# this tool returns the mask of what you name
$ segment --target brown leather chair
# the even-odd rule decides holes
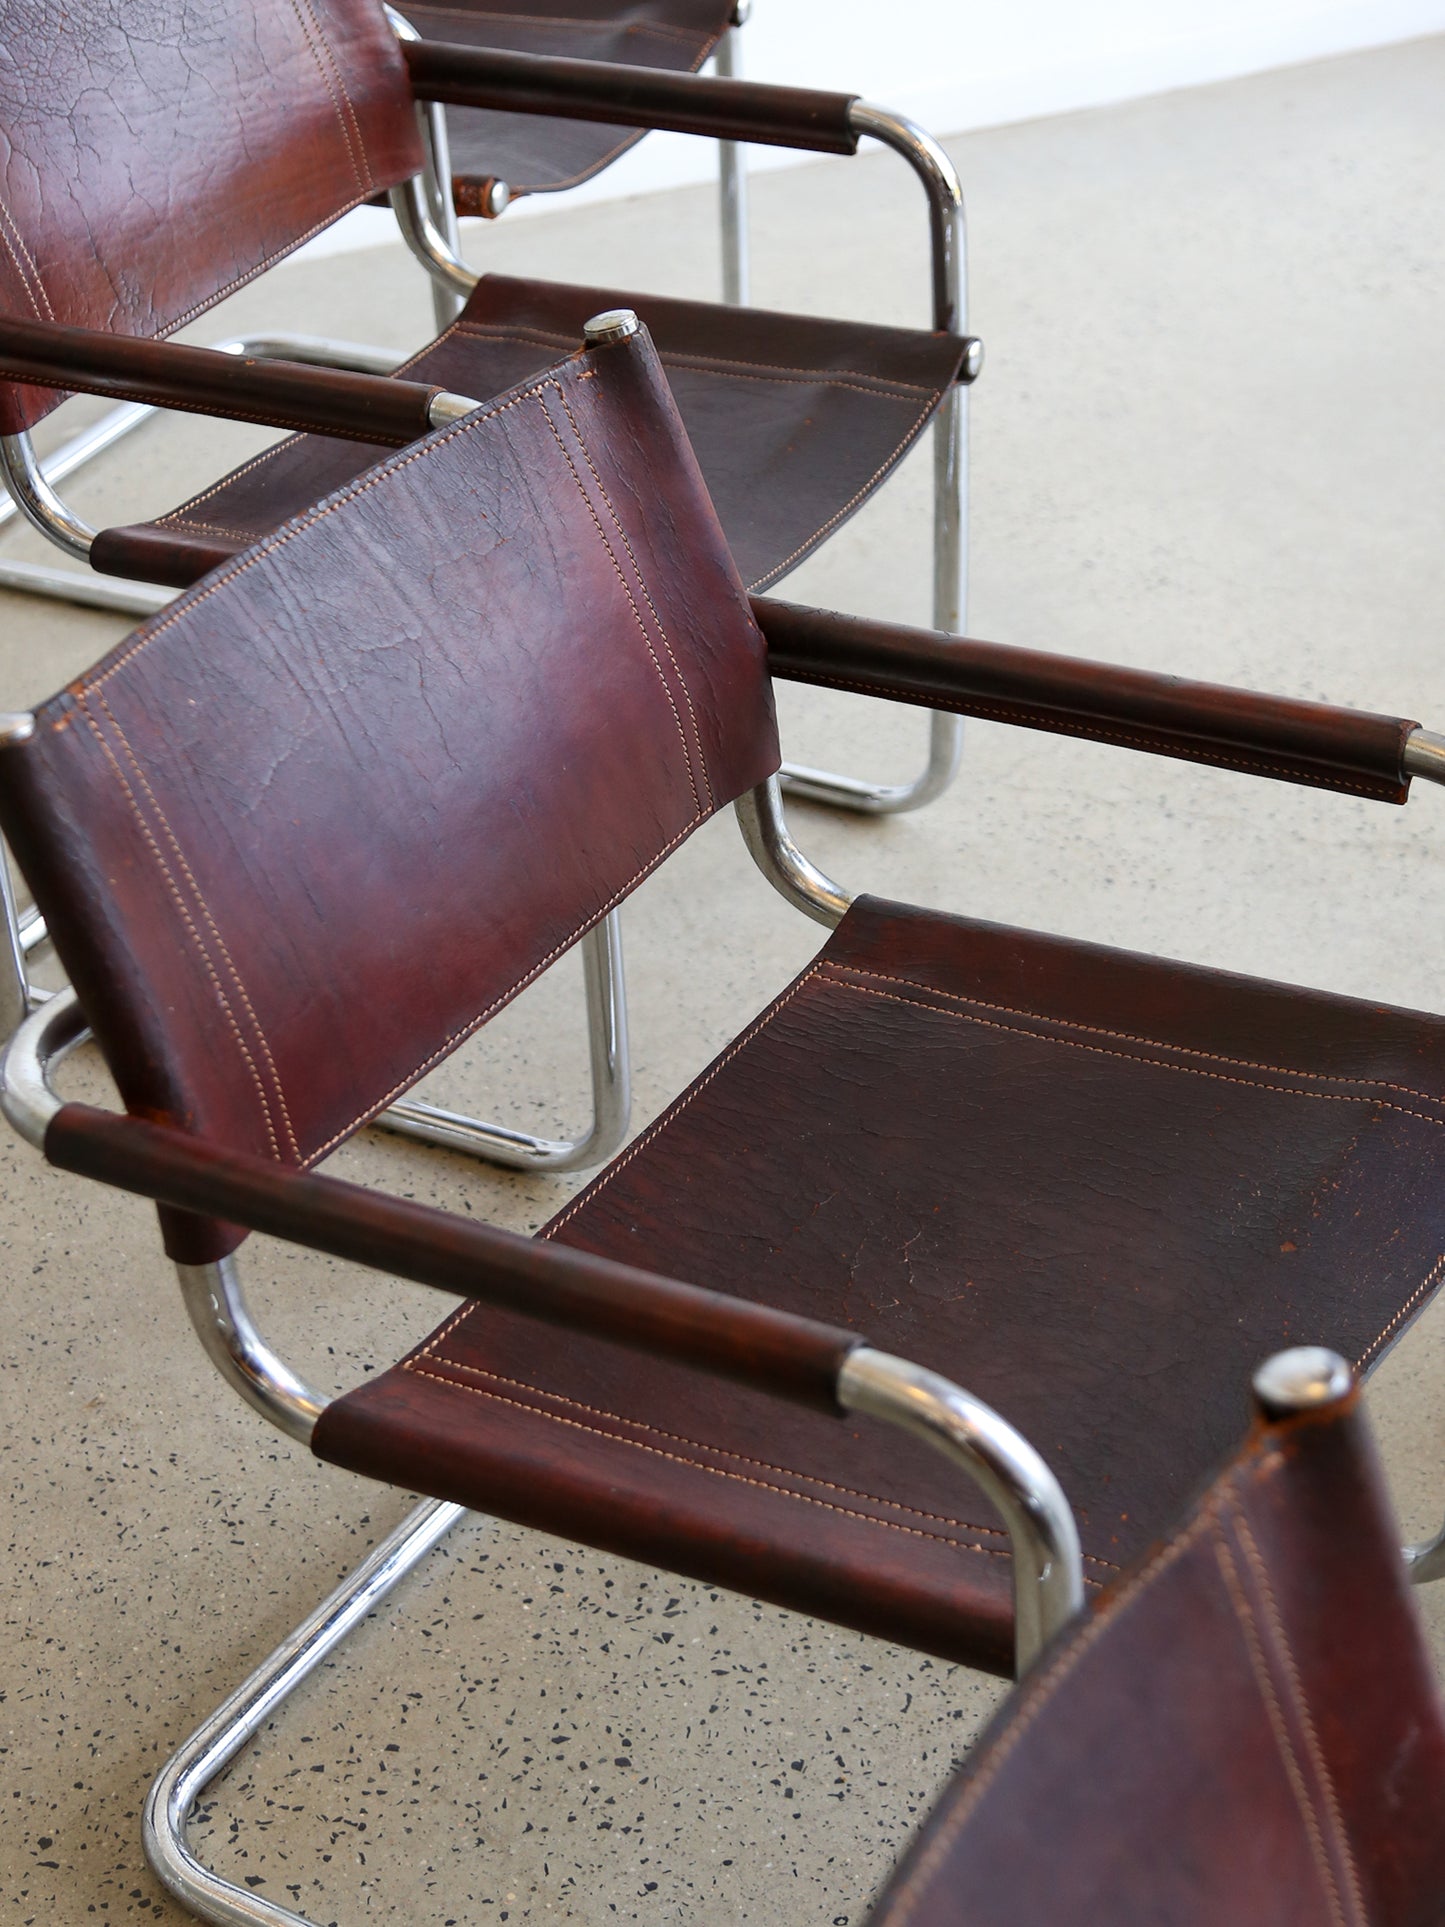
[[[453,325],[401,369],[411,380],[482,400],[539,371],[575,341],[587,316],[618,304],[639,308],[657,340],[744,579],[757,589],[782,577],[858,508],[932,423],[938,422],[935,626],[962,627],[963,384],[979,369],[979,344],[964,339],[962,194],[948,158],[920,129],[856,98],[591,61],[396,38],[378,0],[310,0],[303,12],[274,0],[213,0],[201,34],[193,10],[167,0],[143,42],[122,40],[105,8],[41,2],[14,37],[0,85],[0,136],[10,151],[0,295],[0,466],[22,511],[56,544],[108,576],[184,587],[371,463],[383,451],[357,387],[333,408],[307,408],[305,385],[273,389],[264,370],[226,364],[209,376],[158,345],[122,375],[78,328],[152,339],[187,323],[359,202],[386,191],[424,266],[464,307]],[[919,176],[927,197],[933,254],[930,328],[914,332],[472,273],[437,226],[438,196],[423,167],[442,112],[429,102],[505,118],[510,128],[657,128],[847,155],[866,137],[895,147]],[[155,522],[95,532],[55,497],[33,456],[27,433],[57,402],[34,382],[307,429]],[[894,788],[797,772],[813,794],[871,811],[916,806],[948,782],[959,755],[953,718],[940,718],[925,778]],[[329,356],[372,372],[377,352],[285,337],[231,345],[310,361]],[[184,209],[184,226],[155,220],[155,205]],[[693,3],[697,24],[710,34],[708,6]],[[34,569],[4,579],[40,583]]]
[[[1160,1532],[1243,1429],[1246,1373],[1287,1338],[1317,1336],[1366,1369],[1432,1297],[1445,1244],[1445,1021],[875,900],[853,900],[798,852],[781,817],[770,675],[851,688],[1400,804],[1413,774],[1439,775],[1445,746],[1410,723],[824,614],[746,595],[643,330],[607,315],[584,352],[388,460],[212,575],[54,700],[0,727],[0,816],[75,987],[21,1026],[0,1076],[6,1114],[55,1164],[155,1197],[193,1321],[220,1369],[275,1422],[334,1462],[435,1496],[280,1662],[287,1682],[437,1538],[470,1505],[1003,1673],[1036,1643],[1045,1591],[1067,1567],[1064,1527],[1021,1574],[1007,1554],[1034,1463],[1010,1446],[987,1501],[967,1502],[924,1444],[826,1422],[819,1403],[892,1411],[848,1346],[930,1362],[1039,1443],[1079,1518],[1087,1583],[1099,1589]],[[704,820],[732,800],[764,872],[831,936],[815,960],[641,1137],[531,1242],[308,1173],[610,910]],[[274,1358],[245,1312],[234,1256],[250,1226],[473,1299],[407,1359],[329,1404]],[[267,1673],[153,1795],[154,1838],[178,1839],[190,1798],[280,1689]],[[130,1115],[58,1103],[44,1067],[89,1022]],[[815,1404],[794,1410],[697,1374],[723,1359]],[[549,1292],[560,1329],[538,1344],[534,1320]],[[203,1876],[155,1848],[180,1890]],[[640,1369],[625,1342],[671,1349]]]
[[[403,50],[377,0],[213,0],[201,34],[194,9],[166,0],[141,41],[121,37],[107,8],[40,0],[13,34],[0,75],[0,145],[7,149],[8,204],[0,212],[0,471],[19,510],[52,541],[101,575],[4,563],[0,582],[140,611],[159,604],[138,582],[186,586],[450,411],[442,391],[483,400],[540,371],[577,340],[586,317],[630,298],[605,290],[473,274],[450,246],[428,152],[445,146],[440,99],[504,113],[509,127],[657,126],[846,154],[865,136],[893,144],[919,173],[928,196],[933,250],[932,329],[909,331],[661,299],[638,300],[653,328],[743,573],[756,587],[785,575],[861,505],[932,422],[936,424],[935,623],[961,628],[964,606],[964,383],[978,368],[978,344],[964,339],[962,194],[946,156],[918,130],[851,97],[412,41]],[[460,312],[434,343],[400,367],[410,399],[381,377],[398,357],[354,345],[285,335],[232,341],[224,354],[159,342],[378,190],[389,193],[410,245]],[[154,523],[95,531],[56,494],[55,483],[136,426],[154,404],[302,430]],[[595,1166],[625,1138],[630,1097],[620,929],[608,920],[584,948],[594,1115],[583,1134],[557,1139],[474,1120],[414,1098],[387,1112],[386,1127],[527,1170]],[[796,768],[788,778],[803,794],[871,812],[917,807],[948,785],[961,753],[956,718],[933,716],[924,775],[896,786]],[[113,396],[124,406],[41,467],[29,430],[58,403],[57,388]],[[45,940],[44,922],[31,910],[18,923],[26,950]],[[183,221],[156,220],[156,205],[183,209]]]
[[[1105,1592],[1013,1696],[944,1795],[870,1917],[869,1927],[1336,1927],[1438,1927],[1445,1914],[1445,1707],[1401,1565],[1393,1517],[1347,1364],[1334,1353],[1302,1349],[1276,1356],[1255,1375],[1259,1414],[1249,1440],[1168,1535]]]
[[[572,0],[560,9],[543,0],[449,0],[409,0],[400,13],[429,40],[492,50],[695,73],[711,58],[723,57],[730,32],[745,20],[748,8],[731,0]],[[598,175],[642,138],[643,129],[545,116],[521,116],[503,111],[456,108],[446,114],[451,180],[457,212],[490,218],[515,197],[564,191]]]

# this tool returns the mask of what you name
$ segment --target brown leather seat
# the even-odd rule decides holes
[[[1410,723],[829,618],[746,597],[642,331],[579,355],[378,466],[219,571],[47,705],[0,754],[0,814],[132,1116],[165,1125],[128,1164],[138,1126],[66,1106],[44,1136],[48,1156],[163,1198],[168,1252],[192,1269],[224,1261],[244,1238],[257,1165],[290,1214],[269,1228],[311,1239],[318,1200],[338,1197],[339,1251],[454,1289],[474,1276],[454,1220],[300,1175],[395,1098],[603,916],[719,806],[747,795],[755,812],[779,763],[766,646],[806,675],[1024,719],[1400,803]],[[1445,1021],[945,917],[833,895],[818,912],[841,925],[812,968],[547,1233],[550,1259],[612,1260],[824,1323],[957,1376],[1032,1436],[1077,1508],[1096,1581],[1134,1554],[1238,1431],[1246,1369],[1283,1342],[1325,1339],[1366,1367],[1427,1301],[1440,1275]],[[451,1320],[422,1353],[326,1410],[312,1443],[335,1460],[995,1668],[1009,1665],[1009,1571],[997,1522],[919,1451],[790,1413],[591,1338],[547,1340],[494,1306]],[[168,1190],[166,1142],[205,1146],[202,1188]]]
[[[1277,1927],[1438,1927],[1445,1914],[1445,1707],[1400,1562],[1394,1522],[1356,1394],[1333,1403],[1267,1416],[1201,1498],[1038,1667],[974,1749],[869,1916],[869,1927]],[[1270,1361],[1266,1381],[1298,1363],[1288,1358]]]
[[[531,377],[573,349],[589,316],[632,305],[650,328],[745,583],[760,589],[796,567],[880,483],[924,430],[959,370],[961,345],[954,337],[717,306],[489,275],[484,277],[459,320],[399,373],[484,401]],[[92,550],[92,564],[108,573],[185,586],[379,460],[384,448],[302,434],[286,440],[159,521],[101,531]]]
[[[9,229],[0,252],[0,313],[28,326],[23,353],[0,341],[0,433],[25,433],[55,406],[65,385],[292,426],[313,426],[282,407],[256,412],[256,376],[245,405],[195,399],[166,347],[157,343],[144,386],[93,379],[86,344],[93,333],[159,337],[191,321],[354,206],[416,178],[424,158],[417,125],[418,101],[499,86],[510,100],[536,84],[575,89],[577,64],[479,76],[466,68],[482,56],[432,41],[399,46],[373,0],[314,0],[303,16],[280,0],[210,0],[200,11],[166,0],[141,41],[117,35],[106,7],[61,8],[46,0],[0,69],[0,143],[10,151]],[[655,328],[747,582],[760,585],[784,574],[863,503],[921,433],[960,374],[968,346],[950,318],[933,331],[892,329],[492,277],[477,289],[460,320],[412,364],[413,373],[484,402],[575,347],[584,319],[610,306],[639,306]],[[184,585],[367,467],[379,449],[301,437],[231,475],[156,523],[101,532],[87,556],[102,571]],[[667,124],[835,153],[855,153],[854,97],[651,73],[645,84],[662,102],[631,100],[639,68],[582,63],[588,96]],[[688,67],[717,30],[713,0],[671,0],[665,17],[630,12],[622,30],[685,25]],[[184,209],[184,220],[156,221],[155,206]],[[509,123],[546,127],[534,114],[510,113]]]
[[[1162,1531],[1246,1424],[1248,1372],[1263,1357],[1293,1342],[1327,1343],[1367,1370],[1434,1290],[1445,1245],[1445,1021],[867,899],[857,902],[814,963],[685,1095],[540,1235],[754,1301],[850,1325],[893,1354],[924,1360],[1004,1413],[1044,1452],[1075,1510],[1090,1582],[1102,1585]],[[757,1594],[974,1665],[1010,1669],[1007,1539],[981,1500],[960,1512],[957,1479],[927,1446],[797,1411],[776,1418],[767,1400],[561,1336],[540,1357],[529,1321],[481,1306],[448,1323],[411,1357],[327,1410],[316,1449],[358,1469]]]
[[[1011,1665],[1009,1592],[1072,1569],[1065,1530],[1032,1559],[1021,1492],[1073,1500],[1096,1586],[1136,1552],[1239,1430],[1246,1367],[1281,1343],[1326,1339],[1366,1369],[1428,1301],[1441,1275],[1445,1021],[867,900],[855,903],[805,865],[778,822],[771,668],[1401,804],[1422,748],[1411,722],[905,631],[747,598],[644,330],[615,332],[369,471],[221,568],[43,706],[0,727],[0,816],[127,1107],[125,1117],[36,1094],[24,1029],[6,1071],[5,1108],[53,1163],[155,1197],[193,1317],[230,1378],[273,1420],[334,1461],[1000,1670]],[[772,880],[837,932],[808,971],[537,1241],[310,1172],[609,912],[706,819],[732,800]],[[261,1349],[236,1299],[231,1260],[252,1227],[471,1299],[413,1357],[325,1408]],[[858,1360],[906,1387],[886,1416],[913,1422],[939,1367],[1019,1424],[992,1485],[1029,1555],[1012,1568],[998,1522],[920,1447],[876,1434]],[[955,1392],[949,1444],[980,1432]],[[77,1016],[59,999],[31,1021],[44,1030]]]
[[[542,55],[643,66],[678,72],[696,72],[710,56],[731,21],[735,0],[607,0],[570,0],[564,9],[550,9],[537,0],[507,0],[500,7],[463,0],[440,6],[425,0],[402,10],[424,36],[433,41]],[[475,190],[495,178],[507,183],[513,195],[566,190],[603,170],[642,137],[639,129],[547,117],[455,107],[447,115],[453,179],[459,211],[469,213]]]

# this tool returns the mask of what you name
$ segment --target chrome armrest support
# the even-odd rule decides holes
[[[433,218],[424,175],[418,175],[391,189],[388,198],[407,247],[436,283],[464,300],[470,297],[480,277],[468,267],[446,240]]]
[[[952,162],[935,137],[909,119],[858,99],[849,108],[849,120],[854,131],[890,147],[905,160],[922,182],[929,208],[932,265],[932,319],[935,330],[963,334],[966,318],[964,200],[960,181]],[[962,378],[971,382],[981,369],[981,342],[971,353]]]
[[[68,986],[34,1010],[14,1032],[0,1057],[0,1111],[20,1136],[43,1153],[46,1130],[63,1103],[51,1084],[52,1072],[65,1055],[89,1034],[74,990]]]
[[[1032,1446],[994,1410],[948,1380],[913,1363],[864,1346],[850,1354],[839,1375],[838,1400],[845,1410],[870,1414],[921,1437],[970,1474],[1002,1516],[1011,1540],[1015,1603],[1016,1674],[1021,1678],[1049,1641],[1083,1607],[1082,1549],[1070,1507],[1053,1473]]]
[[[87,562],[97,530],[77,515],[57,495],[42,470],[28,433],[23,432],[0,437],[0,474],[20,513],[44,536],[78,561]]]
[[[736,800],[735,811],[748,850],[766,878],[788,902],[814,920],[831,928],[841,922],[854,896],[828,877],[801,852],[789,833],[783,812],[779,779],[774,776]]]
[[[1445,736],[1418,727],[1407,737],[1402,758],[1403,771],[1408,776],[1445,784]]]
[[[226,1380],[260,1413],[289,1436],[306,1443],[327,1401],[314,1392],[275,1354],[257,1332],[242,1294],[233,1256],[215,1264],[176,1267],[187,1312],[207,1354]],[[0,1059],[0,1110],[20,1135],[43,1153],[47,1128],[63,1103],[52,1084],[52,1074],[64,1055],[89,1035],[75,992],[68,986],[33,1012],[16,1030]]]
[[[437,102],[418,103],[417,113],[428,164],[422,171],[389,191],[388,200],[407,247],[440,290],[464,303],[475,289],[480,276],[468,268],[458,252],[455,218],[450,202],[449,149],[444,107]],[[408,19],[393,6],[386,4],[383,11],[398,40],[416,42],[423,37]],[[502,213],[508,201],[504,190],[499,182],[493,196],[496,214]],[[450,318],[438,311],[438,323],[444,327]]]
[[[293,1439],[308,1445],[319,1417],[329,1401],[306,1385],[271,1349],[256,1328],[243,1295],[234,1255],[201,1266],[175,1265],[189,1319],[208,1357],[228,1384],[273,1425]]]

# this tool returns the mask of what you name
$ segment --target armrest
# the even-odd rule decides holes
[[[559,1244],[528,1238],[349,1184],[212,1148],[171,1128],[77,1104],[57,1108],[44,1133],[44,1152],[54,1165],[186,1210],[219,1216],[335,1256],[726,1377],[836,1417],[865,1412],[926,1439],[975,1479],[1000,1511],[1013,1549],[1017,1670],[1021,1673],[1083,1603],[1080,1544],[1070,1509],[1053,1473],[1030,1445],[989,1407],[941,1376],[869,1347],[858,1334],[643,1271]]]
[[[432,386],[278,360],[254,360],[219,351],[48,323],[0,318],[0,379],[142,402],[165,408],[260,422],[271,426],[390,446],[403,446],[472,407]]]
[[[1406,767],[1406,742],[1419,727],[1411,721],[878,622],[756,597],[752,608],[768,645],[769,666],[774,676],[1104,742],[1395,803],[1405,803],[1414,766]]]
[[[556,116],[846,155],[855,154],[859,138],[851,123],[852,96],[605,63],[481,49],[423,39],[401,42],[416,96],[450,105]]]
[[[44,1133],[44,1155],[56,1166],[197,1214],[219,1218],[394,1275],[676,1360],[837,1415],[839,1373],[862,1339],[856,1334],[650,1273],[568,1247],[515,1234],[347,1183],[216,1149],[171,1128],[78,1104],[64,1104]]]

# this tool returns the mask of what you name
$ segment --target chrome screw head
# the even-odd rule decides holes
[[[641,325],[635,311],[623,308],[606,311],[591,318],[584,325],[584,337],[587,345],[594,347],[613,344],[626,340],[638,332]]]
[[[1281,1417],[1334,1404],[1349,1394],[1353,1384],[1353,1374],[1344,1357],[1324,1347],[1300,1347],[1280,1352],[1263,1363],[1254,1374],[1253,1387],[1257,1399],[1266,1416]]]

